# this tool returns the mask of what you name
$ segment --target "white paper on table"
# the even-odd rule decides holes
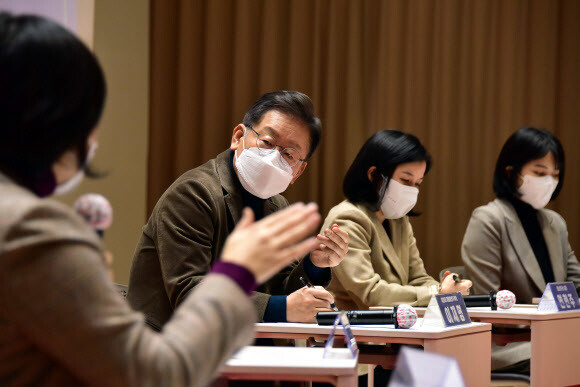
[[[446,326],[437,301],[435,296],[432,296],[426,310],[423,318],[421,327],[445,328]]]
[[[550,284],[547,284],[545,288],[537,308],[538,311],[543,312],[558,312],[558,308],[556,304],[556,301],[552,292]]]
[[[547,284],[539,304],[538,307],[538,311],[543,312],[557,312],[573,310],[578,310],[578,297],[576,289],[572,282],[553,282]]]
[[[416,349],[404,346],[399,353],[396,365],[390,380],[388,387],[465,387],[465,383],[462,376],[459,366],[455,358]]]

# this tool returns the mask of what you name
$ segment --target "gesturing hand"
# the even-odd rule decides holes
[[[312,203],[306,205],[302,203],[297,203],[254,223],[254,215],[248,207],[244,209],[242,217],[232,233],[227,239],[222,252],[222,260],[244,266],[255,275],[257,282],[261,283],[265,281],[295,260],[302,257],[317,247],[317,240],[313,237],[307,238],[320,222],[321,218],[316,204]]]
[[[324,235],[318,233],[317,238],[320,243],[315,250],[311,253],[310,258],[313,264],[319,267],[330,267],[337,266],[344,258],[348,251],[349,237],[347,232],[340,229],[338,225],[334,224],[331,228],[325,230]]]

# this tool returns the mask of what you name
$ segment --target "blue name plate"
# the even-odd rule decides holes
[[[538,308],[539,311],[558,312],[574,310],[580,310],[580,304],[576,288],[572,282],[554,282],[552,283],[548,283],[541,298]]]
[[[453,293],[437,295],[433,296],[436,298],[445,326],[448,327],[472,323],[471,322],[463,298],[460,292]]]

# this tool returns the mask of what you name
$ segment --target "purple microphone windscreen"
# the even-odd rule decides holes
[[[85,219],[90,226],[102,235],[102,232],[112,224],[113,216],[112,208],[110,202],[102,195],[94,193],[89,193],[83,195],[76,200],[73,206],[74,211]]]

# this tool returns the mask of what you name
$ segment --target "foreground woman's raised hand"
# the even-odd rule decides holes
[[[321,217],[318,211],[318,206],[314,203],[296,203],[257,222],[254,222],[254,215],[249,208],[244,209],[243,215],[234,230],[225,243],[221,260],[244,266],[253,273],[258,283],[264,282],[293,261],[301,258],[317,247],[319,243],[315,237],[309,237],[320,223]]]

